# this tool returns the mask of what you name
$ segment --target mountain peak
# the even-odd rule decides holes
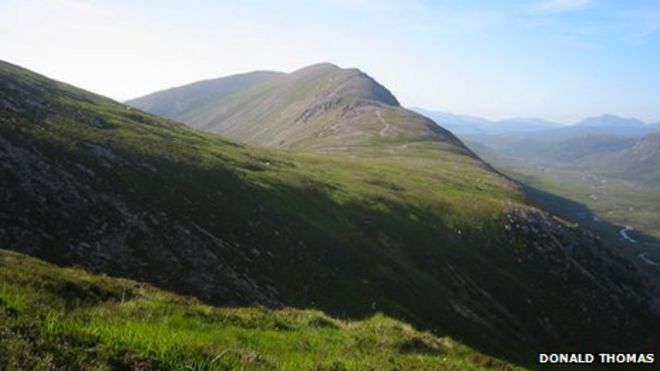
[[[628,127],[645,126],[645,123],[637,119],[633,118],[624,118],[616,115],[610,114],[605,114],[601,115],[587,118],[577,123],[575,126],[588,127]]]
[[[292,74],[304,72],[310,72],[314,71],[316,72],[320,71],[337,70],[341,70],[341,69],[338,65],[328,62],[322,62],[314,64],[313,64],[296,70],[290,73]]]
[[[321,98],[323,93],[328,95],[324,98],[335,99],[340,98],[370,100],[393,106],[400,106],[399,102],[391,92],[366,73],[356,68],[342,68],[336,65],[329,63],[319,63],[302,68],[289,74],[292,80],[298,82],[305,79],[307,82],[316,81],[319,87],[326,90],[317,96]]]

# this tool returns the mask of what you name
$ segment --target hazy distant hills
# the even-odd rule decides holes
[[[126,102],[143,110],[184,122],[193,127],[225,135],[233,139],[246,143],[272,147],[334,151],[369,142],[396,142],[422,140],[431,140],[444,142],[458,150],[465,151],[463,145],[450,133],[434,124],[431,120],[401,107],[395,97],[384,87],[364,73],[356,69],[342,69],[330,64],[318,64],[287,74],[260,73],[256,76],[252,73],[196,83],[155,93]],[[211,96],[204,93],[210,86],[214,92]],[[237,79],[243,84],[236,83]]]
[[[563,139],[570,138],[582,135],[604,135],[637,138],[653,132],[660,131],[660,125],[654,124],[647,124],[639,120],[632,118],[624,118],[613,115],[603,115],[585,119],[573,125],[566,126],[552,132],[543,133],[554,139]]]
[[[598,221],[629,225],[637,230],[656,237],[660,236],[660,205],[658,201],[660,193],[660,159],[658,155],[658,136],[660,132],[660,123],[648,124],[634,118],[624,118],[609,114],[587,118],[571,125],[542,129],[532,125],[525,130],[493,129],[498,125],[496,121],[481,125],[486,128],[475,131],[473,125],[450,121],[460,126],[453,130],[482,158],[506,174],[547,193],[539,196],[544,204],[567,218],[582,223],[586,221],[606,235],[609,240],[616,244],[620,243],[621,236],[615,225],[608,227]],[[635,253],[623,241],[625,250],[645,268],[654,271],[654,267],[638,257],[648,252],[642,244]],[[564,202],[551,198],[554,193],[565,197]],[[594,213],[595,219],[584,216]]]
[[[432,111],[419,108],[413,108],[411,109],[430,118],[440,125],[456,134],[469,134],[484,133],[492,126],[492,122],[486,119],[473,116],[463,115],[456,115],[451,113],[439,111]]]
[[[467,150],[459,140],[429,119],[402,108],[388,90],[358,70],[318,64],[289,74],[262,73],[220,80],[195,85],[184,95],[179,88],[150,98],[149,107],[185,113],[199,121],[187,124],[227,135],[240,143],[144,112],[3,62],[0,72],[0,245],[64,265],[78,265],[94,271],[139,280],[220,305],[317,308],[343,318],[364,318],[380,312],[508,359],[531,365],[538,350],[625,350],[658,349],[658,293],[635,265],[588,232],[568,224],[531,205],[517,183],[505,178]],[[285,324],[267,322],[255,327],[255,331],[296,331]]]
[[[464,140],[470,143],[471,148],[488,160],[494,160],[495,156],[526,160],[548,161],[568,164],[604,174],[630,178],[634,180],[655,181],[657,177],[654,169],[660,168],[660,162],[657,157],[649,154],[657,136],[653,134],[660,132],[660,124],[648,124],[633,118],[624,118],[613,115],[604,115],[587,118],[572,125],[562,125],[538,119],[516,119],[500,121],[490,121],[469,116],[457,116],[445,113],[431,113],[439,124],[448,126]]]
[[[624,118],[609,114],[604,114],[604,115],[586,118],[579,122],[575,124],[575,126],[582,127],[600,128],[607,127],[632,128],[639,127],[644,127],[646,124],[640,120],[633,118]]]
[[[554,122],[537,118],[515,118],[496,121],[468,115],[457,115],[447,112],[427,110],[420,108],[411,108],[414,110],[432,119],[440,125],[458,135],[474,135],[478,134],[487,135],[492,135],[510,133],[518,133],[533,132],[558,128],[562,126],[561,124]]]
[[[560,140],[588,135],[593,137],[606,136],[640,137],[653,132],[660,131],[660,123],[648,124],[634,118],[625,118],[614,115],[608,114],[586,118],[576,123],[569,125],[563,125],[559,123],[534,117],[524,118],[516,118],[501,120],[490,120],[474,116],[464,115],[458,115],[446,112],[428,110],[419,108],[412,109],[431,118],[439,124],[460,136],[489,141],[501,139],[528,139],[536,137],[542,137],[547,140]]]

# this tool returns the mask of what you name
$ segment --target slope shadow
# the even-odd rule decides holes
[[[566,220],[574,223],[586,229],[599,236],[605,243],[614,248],[631,260],[657,284],[660,284],[660,260],[656,266],[639,257],[645,252],[650,252],[654,254],[660,254],[660,239],[636,230],[627,230],[626,225],[619,225],[600,218],[585,204],[519,182],[532,203]]]

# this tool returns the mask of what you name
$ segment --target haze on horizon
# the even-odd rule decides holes
[[[517,116],[535,116],[570,124],[587,116],[609,113],[655,122],[660,121],[660,2],[649,0],[543,0],[469,1],[323,0],[311,5],[303,0],[281,1],[251,0],[247,1],[167,0],[157,3],[122,0],[4,0],[0,5],[0,58],[47,75],[121,101],[193,81],[255,70],[292,71],[310,64],[327,61],[345,67],[359,67],[390,89],[406,105],[499,119]]]

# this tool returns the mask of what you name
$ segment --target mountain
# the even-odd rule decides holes
[[[349,147],[364,144],[369,141],[382,142],[401,142],[423,140],[443,141],[459,151],[467,151],[463,145],[450,133],[434,124],[431,120],[401,107],[395,97],[384,87],[364,73],[356,69],[343,69],[331,64],[324,63],[307,67],[289,74],[281,74],[255,85],[236,90],[223,86],[235,78],[231,77],[214,80],[218,89],[225,92],[230,90],[234,93],[207,98],[198,83],[176,88],[128,101],[127,104],[157,115],[161,115],[184,122],[195,128],[222,134],[241,142],[264,146],[311,150],[342,151]],[[181,114],[170,111],[166,107],[180,107]],[[205,97],[203,102],[199,99],[188,99],[188,96]]]
[[[543,136],[550,140],[564,140],[574,138],[580,136],[615,136],[631,138],[640,138],[645,135],[657,130],[657,128],[634,118],[623,118],[613,115],[602,115],[600,116],[587,118],[575,124],[550,131],[544,132]]]
[[[241,144],[167,120],[2,62],[0,77],[0,245],[61,265],[84,267],[90,271],[137,280],[181,294],[192,295],[212,305],[235,306],[315,308],[342,319],[360,319],[381,313],[517,363],[533,366],[539,350],[641,351],[658,349],[658,292],[636,266],[591,234],[530,205],[520,187],[479,160],[452,135],[421,116],[401,108],[390,93],[361,72],[322,65],[254,85],[214,103],[214,110],[227,119],[207,122],[249,142],[303,149],[287,151]],[[84,305],[86,296],[69,286],[73,300]],[[47,330],[70,323],[52,317]],[[302,127],[306,122],[311,127],[301,135],[286,126]],[[15,298],[0,290],[3,302],[17,302]],[[165,302],[154,310],[179,310]],[[334,122],[345,127],[336,130],[324,127]],[[355,133],[349,144],[341,144],[350,132]],[[237,103],[245,95],[257,100]],[[102,287],[93,295],[107,297]],[[277,140],[262,134],[269,131]]]
[[[457,115],[450,113],[439,111],[434,111],[417,108],[412,109],[431,118],[440,125],[448,129],[459,136],[470,135],[496,135],[508,133],[522,133],[542,131],[562,127],[559,123],[532,117],[526,118],[514,118],[496,121],[467,115]]]
[[[554,145],[562,141],[588,137],[595,138],[613,137],[638,138],[653,132],[660,131],[660,124],[647,124],[640,120],[633,118],[624,118],[611,114],[607,114],[586,118],[572,125],[564,125],[551,121],[532,117],[528,118],[517,118],[495,121],[467,115],[457,115],[447,112],[427,110],[419,108],[412,109],[431,118],[463,139],[467,139],[493,147],[508,147],[515,151],[517,146],[523,146],[530,140],[539,143],[544,142],[549,145]]]
[[[573,138],[580,136],[615,136],[631,138],[639,138],[656,130],[658,128],[633,118],[623,118],[612,115],[603,115],[599,116],[587,118],[573,125],[568,126],[555,130],[542,133],[547,138],[551,140],[563,140]]]
[[[643,127],[647,124],[637,119],[633,118],[623,118],[615,115],[609,114],[604,114],[604,115],[592,117],[587,118],[575,124],[575,126],[580,127],[598,128],[609,127],[607,128],[616,127],[628,128],[639,127]]]
[[[387,368],[430,370],[441,366],[453,369],[494,370],[513,370],[517,367],[479,353],[450,339],[418,331],[406,324],[379,314],[361,321],[344,321],[329,317],[318,311],[289,309],[275,311],[258,308],[224,308],[208,306],[192,298],[182,297],[139,282],[91,274],[83,270],[58,267],[30,257],[0,249],[0,335],[0,368],[5,369],[172,369],[176,370],[193,369],[216,370],[239,369],[265,370],[288,369],[294,370],[343,369],[349,366],[356,369]]]

